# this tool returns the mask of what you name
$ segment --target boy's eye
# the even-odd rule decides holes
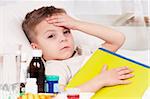
[[[67,31],[62,32],[65,34],[69,34],[71,32],[69,30]]]
[[[52,38],[56,35],[51,35],[49,36],[48,37],[48,38]]]

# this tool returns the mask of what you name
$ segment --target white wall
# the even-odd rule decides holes
[[[149,35],[150,31],[149,32],[150,28],[150,27],[148,28],[149,27],[139,26],[115,26],[117,27],[112,27],[115,29],[123,33],[124,35],[125,33],[126,39],[126,40],[123,46],[122,47],[123,49],[134,50],[143,50],[150,49],[150,33]]]

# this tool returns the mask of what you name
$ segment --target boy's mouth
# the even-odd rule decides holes
[[[60,49],[61,50],[62,50],[70,48],[69,46],[66,46]]]

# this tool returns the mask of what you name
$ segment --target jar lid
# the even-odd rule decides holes
[[[59,76],[55,75],[46,75],[46,80],[49,81],[58,81],[59,80]]]
[[[32,52],[32,56],[35,57],[41,57],[42,55],[42,50],[37,49],[33,49]]]

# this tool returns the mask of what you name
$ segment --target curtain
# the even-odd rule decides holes
[[[128,40],[128,38],[130,39],[128,43],[132,44],[132,46],[127,46],[127,49],[138,50],[143,50],[148,49],[150,45],[149,42],[150,36],[149,31],[150,33],[149,29],[150,27],[149,18],[150,18],[148,14],[149,14],[148,9],[148,0],[122,0],[122,14],[128,14],[128,16],[129,19],[125,20],[127,21],[124,21],[123,25],[126,26],[131,27],[134,34],[128,33],[126,34]]]

